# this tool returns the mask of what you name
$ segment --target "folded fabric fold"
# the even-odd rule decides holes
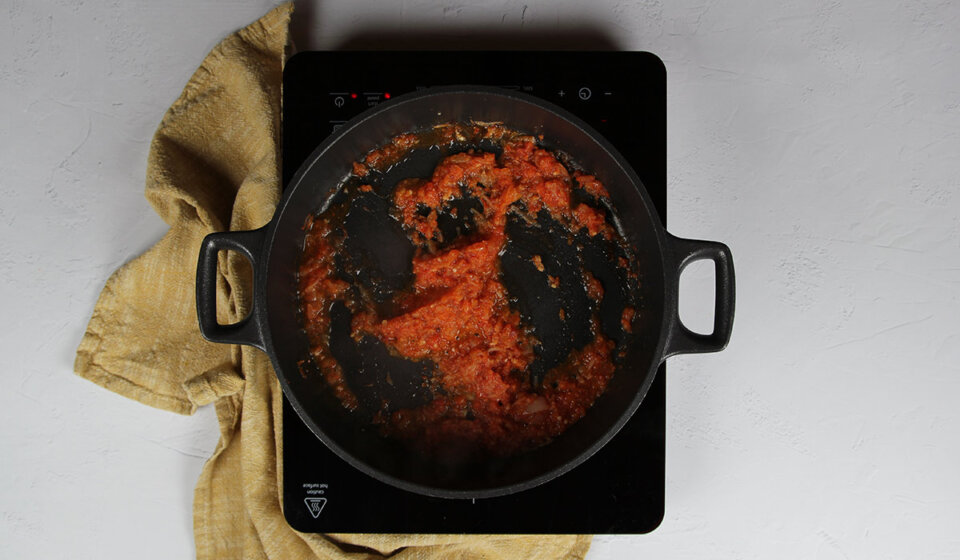
[[[202,406],[213,403],[220,398],[233,395],[242,390],[244,385],[244,380],[241,374],[234,368],[233,364],[223,364],[184,382],[184,388],[191,402],[198,406]]]

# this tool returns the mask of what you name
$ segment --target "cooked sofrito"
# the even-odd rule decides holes
[[[545,444],[579,420],[607,387],[629,338],[633,336],[637,316],[635,258],[618,231],[606,189],[597,178],[576,168],[566,157],[542,147],[538,138],[515,133],[496,125],[449,125],[423,134],[400,136],[354,165],[354,174],[323,212],[309,217],[299,275],[301,309],[314,368],[301,368],[305,376],[316,370],[346,408],[377,427],[386,436],[403,440],[425,453],[450,456],[509,455]],[[432,158],[430,169],[414,169],[417,163]]]

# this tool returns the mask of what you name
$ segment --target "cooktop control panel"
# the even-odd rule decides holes
[[[297,74],[298,87],[293,91],[284,89],[284,114],[306,115],[302,118],[284,119],[284,185],[316,146],[298,143],[297,138],[316,137],[323,138],[365,110],[402,94],[434,86],[471,84],[502,87],[543,98],[568,110],[587,122],[615,145],[635,169],[659,208],[666,201],[657,199],[659,189],[651,186],[665,184],[665,70],[659,59],[650,53],[628,52],[307,52],[296,55],[287,64],[285,75]],[[648,159],[661,162],[655,166],[644,163]]]
[[[285,185],[308,156],[332,132],[367,109],[406,93],[442,85],[483,85],[515,90],[548,100],[572,112],[605,136],[624,156],[643,181],[664,223],[666,218],[666,73],[658,57],[643,52],[392,52],[356,51],[352,52],[303,52],[289,59],[284,72],[283,107],[283,176]],[[363,474],[328,450],[307,428],[285,399],[283,413],[283,508],[290,526],[302,532],[487,533],[647,533],[658,526],[663,515],[664,491],[665,369],[663,365],[641,406],[618,434],[595,455],[571,471],[539,487],[503,497],[472,500],[432,498],[400,490]]]

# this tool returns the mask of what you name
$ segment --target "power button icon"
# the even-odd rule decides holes
[[[591,99],[592,93],[590,89],[586,87],[581,87],[578,92],[578,95],[580,99],[585,101]]]
[[[341,96],[336,96],[334,100],[334,105],[339,108],[343,106],[345,102],[345,99]]]

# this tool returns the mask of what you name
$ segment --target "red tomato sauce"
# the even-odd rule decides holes
[[[434,397],[426,405],[395,410],[385,404],[373,415],[383,434],[409,442],[427,453],[477,450],[503,456],[545,444],[579,420],[603,391],[614,373],[614,342],[602,333],[595,317],[591,322],[593,337],[582,349],[572,351],[565,361],[549,371],[540,386],[533,386],[525,372],[535,358],[538,340],[513,307],[500,275],[500,254],[507,240],[505,229],[508,211],[521,201],[531,216],[543,209],[572,229],[616,240],[617,234],[601,210],[574,200],[573,189],[578,188],[597,198],[607,197],[607,191],[594,176],[568,170],[553,153],[539,147],[531,136],[505,141],[502,155],[471,150],[444,158],[428,179],[402,181],[392,194],[392,201],[405,233],[420,248],[413,260],[413,284],[395,297],[399,313],[382,317],[375,306],[352,296],[348,283],[337,276],[334,264],[338,247],[333,220],[320,216],[308,220],[304,255],[300,269],[300,297],[313,358],[327,382],[347,409],[359,407],[336,360],[329,354],[329,309],[333,300],[345,301],[353,313],[352,337],[373,336],[387,346],[392,354],[411,360],[429,360],[435,367],[433,376],[426,382]],[[482,208],[475,217],[476,229],[467,237],[437,249],[442,234],[438,227],[438,212],[464,192],[481,201]],[[587,273],[586,292],[595,302],[603,297],[603,286]],[[631,325],[635,311],[629,307],[623,314],[624,330]],[[389,145],[389,151],[412,145],[409,137]],[[369,154],[360,168],[384,157]],[[542,271],[539,255],[533,264]],[[557,321],[566,320],[562,308]]]

